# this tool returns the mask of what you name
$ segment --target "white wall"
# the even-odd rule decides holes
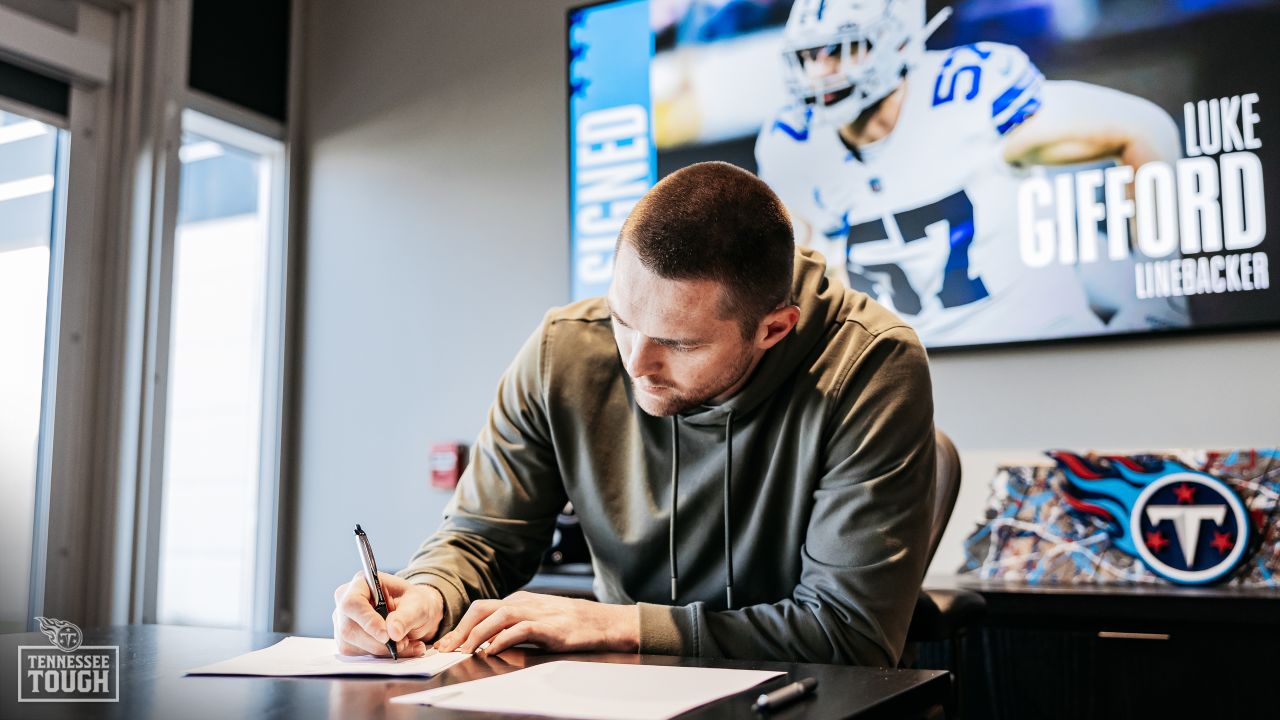
[[[358,568],[350,531],[356,521],[365,525],[384,567],[398,567],[436,523],[447,496],[428,488],[427,445],[437,439],[471,439],[479,428],[500,372],[547,308],[567,300],[567,187],[563,41],[565,0],[380,0],[376,3],[330,0],[309,5],[305,126],[309,159],[300,454],[293,603],[298,633],[328,634],[332,589]],[[997,458],[1024,459],[1047,447],[1146,447],[1280,444],[1280,333],[1149,340],[949,354],[934,359],[938,424],[953,436],[964,457],[966,477],[960,507],[936,566],[948,570],[959,564],[959,539],[979,514]]]
[[[398,568],[436,524],[447,495],[429,488],[428,449],[435,439],[471,440],[480,427],[500,374],[547,309],[568,300],[567,189],[563,36],[567,2],[468,0],[380,0],[376,2],[334,1],[308,5],[305,128],[309,166],[299,459],[293,604],[298,632],[328,633],[333,587],[349,579],[359,566],[352,539],[352,525],[362,523],[384,568]]]

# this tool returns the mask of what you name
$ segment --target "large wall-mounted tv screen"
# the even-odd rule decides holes
[[[1273,44],[1280,35],[1280,3],[1268,0],[620,0],[573,9],[568,13],[568,49],[572,294],[576,299],[606,292],[618,230],[638,198],[665,174],[691,163],[713,159],[731,162],[760,175],[788,205],[799,242],[823,253],[833,280],[867,293],[911,323],[930,349],[1059,339],[1280,325],[1280,290],[1272,285],[1280,235],[1266,230],[1279,214],[1280,141],[1267,133],[1280,117],[1280,71]]]

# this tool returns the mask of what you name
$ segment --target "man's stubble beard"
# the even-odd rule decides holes
[[[633,387],[633,396],[643,412],[656,417],[667,417],[688,411],[705,404],[739,383],[751,369],[753,358],[751,352],[744,352],[727,371],[717,376],[703,387],[689,392],[673,394],[666,398],[660,399],[645,395],[636,385],[634,378],[629,378]],[[647,403],[656,403],[654,407],[646,407]]]

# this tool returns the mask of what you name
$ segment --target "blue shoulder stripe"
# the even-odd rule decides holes
[[[1033,97],[1025,103],[1007,120],[997,127],[998,132],[1003,135],[1022,123],[1032,115],[1040,108],[1041,104],[1040,99]]]
[[[995,100],[992,105],[992,118],[997,117],[1007,109],[1021,95],[1029,88],[1043,81],[1043,76],[1033,67],[1028,67],[1015,83]]]

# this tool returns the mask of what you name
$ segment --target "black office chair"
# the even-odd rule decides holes
[[[947,642],[951,657],[950,664],[956,681],[957,701],[962,687],[959,673],[961,644],[966,630],[985,614],[985,601],[980,594],[967,590],[922,588],[918,595],[907,637],[908,649],[904,656],[904,665],[916,657],[915,644],[930,642]],[[961,468],[959,455],[950,439],[940,430],[935,430],[937,454],[935,479],[935,498],[931,522],[930,541],[926,565],[932,561],[951,516],[960,488]]]
[[[949,437],[940,430],[935,429],[936,460],[934,505],[931,520],[930,542],[927,561],[931,562],[947,526],[959,492],[961,477],[961,467],[958,453]]]

